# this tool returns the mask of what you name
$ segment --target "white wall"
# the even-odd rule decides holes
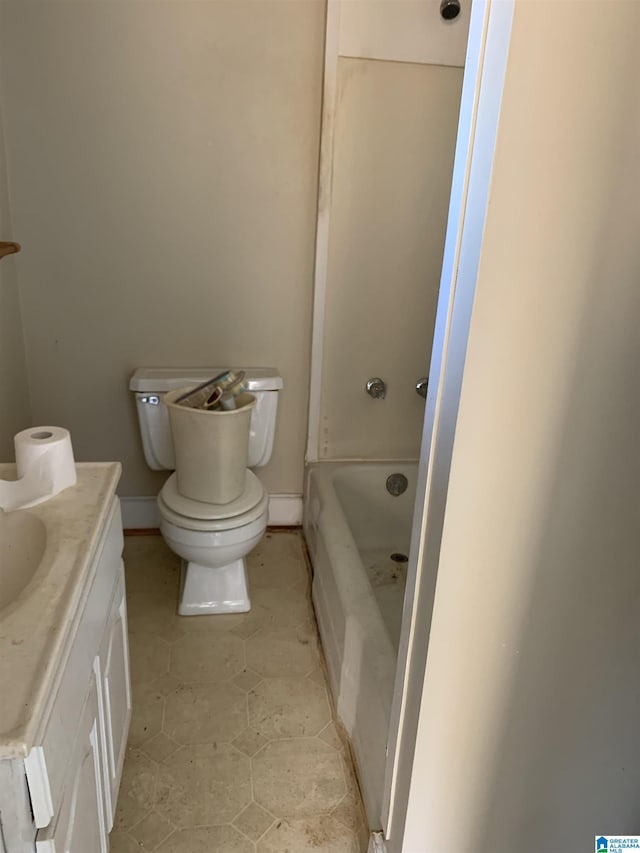
[[[0,261],[0,461],[14,461],[13,435],[31,424],[22,322],[16,271],[22,256],[10,255]],[[14,240],[10,213],[2,110],[0,104],[0,240]]]
[[[22,245],[20,279],[34,419],[69,427],[77,459],[121,459],[124,465],[121,494],[155,494],[162,480],[145,469],[128,379],[135,366],[277,366],[285,379],[273,460],[261,474],[271,492],[301,492],[307,404],[324,16],[322,0],[235,0],[84,3],[70,0],[7,0],[0,6],[0,40],[8,156],[15,232]]]
[[[579,851],[592,848],[594,834],[636,833],[640,764],[638,666],[640,646],[640,527],[638,489],[640,478],[640,337],[639,166],[640,112],[635,94],[640,83],[636,33],[640,25],[640,5],[624,4],[624,15],[614,15],[608,2],[543,4],[517,0],[487,220],[455,442],[404,845],[408,853]]]

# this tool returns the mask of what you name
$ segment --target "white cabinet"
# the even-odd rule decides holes
[[[112,829],[118,791],[125,755],[129,722],[132,706],[130,682],[125,592],[124,582],[120,581],[117,585],[99,657],[101,673],[101,695],[103,712],[104,752],[103,768],[105,793],[106,817],[108,831]]]
[[[68,772],[59,810],[51,826],[39,833],[36,842],[36,853],[107,853],[109,847],[104,813],[103,802],[98,683],[94,672],[91,677],[87,698],[78,723],[75,742],[70,756]]]
[[[112,828],[131,715],[131,701],[124,574],[121,556],[123,544],[119,503],[115,500],[98,552],[95,573],[77,619],[77,624],[55,696],[43,730],[41,741],[24,761],[37,835],[34,842],[37,853],[107,853],[109,848],[108,833]]]

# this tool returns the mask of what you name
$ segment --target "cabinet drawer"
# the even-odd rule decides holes
[[[62,797],[65,774],[77,731],[79,711],[83,706],[88,684],[93,672],[94,661],[105,631],[114,589],[122,573],[121,555],[123,547],[122,525],[118,500],[114,499],[105,534],[99,548],[95,573],[86,601],[80,604],[82,613],[44,733],[42,744],[33,748],[25,761],[25,765],[36,827],[47,827],[56,814]]]

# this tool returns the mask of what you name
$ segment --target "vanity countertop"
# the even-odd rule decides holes
[[[16,600],[0,612],[0,760],[25,757],[33,746],[65,662],[74,633],[77,619],[93,578],[99,541],[110,512],[121,471],[120,463],[77,463],[77,484],[39,505],[18,512],[30,513],[41,519],[47,528],[47,544],[41,563],[32,580]],[[0,463],[0,479],[15,479],[15,465]]]

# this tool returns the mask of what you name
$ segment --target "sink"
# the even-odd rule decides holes
[[[0,611],[15,600],[29,583],[39,566],[46,547],[46,527],[40,518],[26,511],[7,513],[0,511]]]

